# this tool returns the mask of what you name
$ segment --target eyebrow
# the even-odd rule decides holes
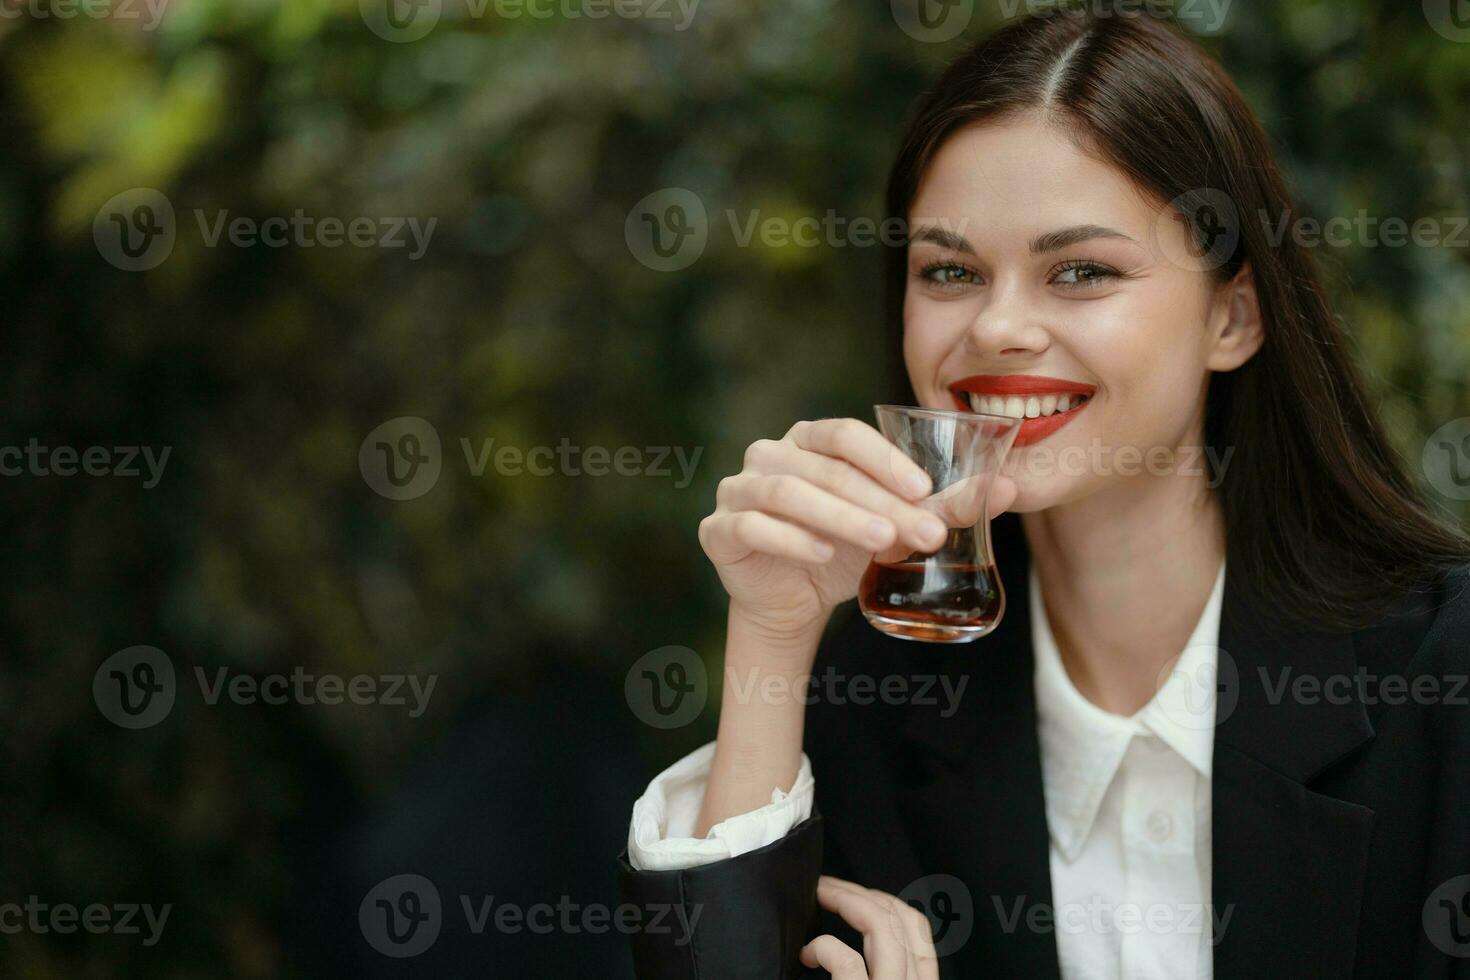
[[[1036,255],[1059,250],[1089,240],[1103,238],[1124,240],[1137,243],[1132,237],[1114,229],[1093,224],[1074,226],[1045,233],[1032,240],[1029,247],[1031,254]],[[928,242],[948,249],[974,254],[975,250],[963,236],[947,228],[933,225],[922,225],[914,233],[910,242]]]

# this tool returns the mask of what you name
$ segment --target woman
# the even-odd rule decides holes
[[[1015,22],[961,57],[920,101],[889,181],[889,213],[908,220],[909,244],[892,255],[892,318],[916,404],[1029,417],[992,493],[995,545],[1011,608],[995,633],[973,645],[941,648],[901,643],[852,619],[820,637],[874,553],[898,543],[932,552],[946,533],[920,506],[928,479],[868,425],[848,418],[796,423],[782,438],[753,443],[741,472],[724,480],[699,538],[731,598],[719,738],[660,776],[636,807],[622,884],[632,902],[672,906],[693,933],[648,930],[633,941],[641,976],[782,978],[821,968],[836,977],[1443,977],[1466,974],[1470,945],[1470,719],[1464,704],[1470,605],[1467,539],[1433,520],[1376,422],[1306,253],[1287,235],[1274,245],[1257,215],[1276,220],[1293,209],[1261,128],[1226,74],[1178,30],[1151,17],[1058,13]]]

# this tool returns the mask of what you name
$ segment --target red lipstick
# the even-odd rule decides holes
[[[1041,441],[1065,425],[1090,403],[1097,386],[1058,378],[1030,375],[975,375],[958,380],[948,386],[958,408],[963,411],[974,411],[969,395],[1025,398],[1033,396],[1056,395],[1083,396],[1084,400],[1062,412],[1024,420],[1020,426],[1014,445],[1023,446]]]

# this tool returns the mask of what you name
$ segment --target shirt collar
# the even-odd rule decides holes
[[[1104,797],[1135,735],[1155,735],[1207,780],[1210,776],[1213,751],[1218,640],[1225,571],[1223,561],[1209,597],[1189,640],[1153,699],[1131,718],[1106,712],[1083,697],[1068,677],[1047,619],[1034,564],[1029,571],[1030,619],[1035,661],[1035,684],[1045,797],[1050,833],[1068,861],[1075,860],[1087,838]]]

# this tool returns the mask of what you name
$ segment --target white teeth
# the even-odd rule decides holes
[[[1078,394],[1050,394],[1042,396],[987,396],[969,392],[969,401],[972,411],[981,414],[997,415],[1015,418],[1036,418],[1067,411],[1079,405],[1086,400],[1086,396]]]

